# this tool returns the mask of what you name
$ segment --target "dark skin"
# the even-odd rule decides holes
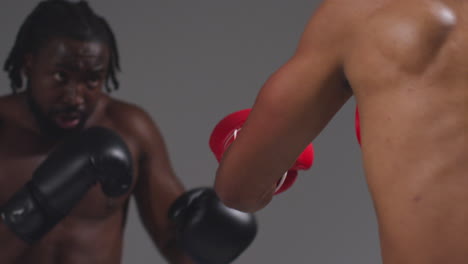
[[[181,182],[177,179],[171,166],[165,144],[157,126],[148,114],[139,107],[109,97],[103,90],[109,63],[109,50],[106,44],[93,41],[80,41],[63,38],[55,38],[50,40],[35,53],[26,55],[24,73],[29,81],[29,85],[26,91],[0,98],[0,204],[4,203],[31,178],[33,172],[46,157],[53,147],[60,143],[68,132],[96,125],[110,128],[120,134],[131,151],[134,165],[134,180],[131,191],[122,197],[112,199],[105,196],[98,185],[94,186],[69,214],[49,233],[39,242],[30,247],[11,233],[4,224],[0,222],[0,258],[4,264],[21,264],[88,263],[111,264],[121,263],[123,234],[129,198],[134,194],[141,218],[156,246],[169,263],[187,264],[192,263],[175,245],[173,227],[167,217],[167,211],[174,200],[185,191]]]

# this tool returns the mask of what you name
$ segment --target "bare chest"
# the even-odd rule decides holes
[[[9,198],[29,181],[37,167],[46,159],[52,147],[43,142],[23,133],[27,132],[15,131],[11,131],[8,129],[0,129],[0,205],[6,202]],[[95,184],[90,189],[71,212],[69,218],[80,220],[94,220],[105,219],[124,207],[131,193],[131,191],[125,195],[117,198],[111,198],[104,195],[99,184]],[[137,168],[134,169],[136,174]]]

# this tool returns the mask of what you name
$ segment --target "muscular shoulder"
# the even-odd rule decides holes
[[[358,45],[362,46],[371,45],[367,47],[376,49],[382,57],[386,58],[390,62],[395,62],[408,71],[417,71],[421,69],[421,65],[425,65],[429,63],[443,45],[456,22],[456,16],[452,9],[441,1],[425,0],[395,0],[387,3],[381,8],[371,15],[367,21],[360,30],[360,41]]]
[[[112,99],[107,106],[105,111],[107,117],[117,129],[128,136],[142,148],[144,148],[153,141],[160,137],[160,134],[156,124],[148,112],[140,106],[127,102],[115,99]]]
[[[380,22],[385,23],[393,24],[396,26],[406,25],[412,27],[418,26],[423,27],[439,27],[444,28],[453,25],[455,16],[455,12],[448,4],[443,1],[437,0],[393,0],[395,1],[390,1],[384,5],[378,11],[374,13],[370,25],[373,22]]]
[[[328,54],[331,56],[338,58],[345,56],[348,51],[350,46],[354,39],[356,34],[371,15],[377,10],[392,0],[356,0],[352,1],[344,0],[324,0],[313,12],[307,24],[298,46],[297,53],[303,54],[314,53]]]
[[[28,127],[27,121],[25,117],[25,110],[21,96],[17,94],[12,94],[10,95],[6,95],[0,96],[0,123],[11,122],[15,123],[17,126]]]

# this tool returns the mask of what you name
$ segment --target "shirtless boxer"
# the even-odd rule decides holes
[[[169,263],[180,264],[194,263],[227,264],[237,257],[252,241],[257,230],[253,215],[236,211],[221,204],[211,188],[199,188],[187,191],[175,175],[171,166],[163,139],[156,125],[144,110],[136,106],[110,97],[103,89],[112,90],[118,88],[116,74],[119,68],[118,52],[113,33],[105,20],[93,12],[85,1],[41,1],[22,25],[13,48],[5,63],[5,70],[9,74],[13,94],[0,97],[0,232],[0,263],[5,264],[60,264],[64,263],[113,264],[121,262],[123,234],[129,197],[134,195],[144,225],[159,250]]]
[[[222,201],[231,207],[250,212],[261,210],[271,201],[278,180],[306,145],[317,137],[339,109],[354,95],[359,109],[363,161],[367,180],[378,218],[383,264],[432,264],[439,263],[468,264],[468,121],[468,21],[465,17],[468,12],[468,1],[453,0],[325,0],[315,12],[307,25],[294,55],[265,82],[256,99],[251,114],[236,139],[224,155],[217,173],[215,188]]]

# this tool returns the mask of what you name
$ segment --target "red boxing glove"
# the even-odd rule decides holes
[[[311,142],[300,155],[294,164],[283,176],[278,182],[275,192],[275,195],[283,192],[288,189],[293,185],[297,178],[298,170],[306,170],[310,169],[313,163],[314,153],[313,146]]]
[[[236,138],[243,125],[247,119],[251,109],[245,109],[230,114],[221,120],[215,127],[209,139],[209,145],[217,160],[220,162],[225,151]],[[313,160],[313,147],[311,142],[299,157],[293,166],[281,178],[277,183],[277,187],[274,194],[278,194],[290,188],[297,179],[298,170],[307,170],[312,166]]]
[[[245,109],[230,114],[221,120],[215,127],[210,137],[209,141],[209,145],[217,160],[220,162],[224,153],[231,143],[233,142],[245,121],[246,121],[251,109]]]
[[[356,106],[355,117],[355,127],[356,135],[359,145],[361,145],[361,139],[360,126],[360,122],[359,111],[357,107]]]

